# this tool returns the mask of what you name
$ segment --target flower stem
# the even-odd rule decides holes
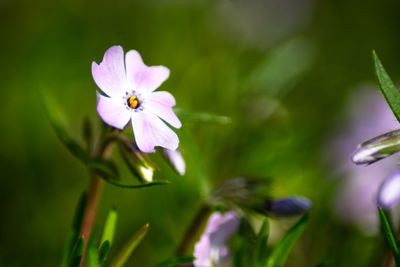
[[[80,236],[84,238],[84,247],[82,256],[79,267],[85,267],[88,244],[89,244],[92,231],[97,212],[98,207],[100,202],[101,196],[102,190],[103,192],[104,183],[98,176],[91,172],[88,191],[87,200],[80,231]],[[114,131],[107,135],[103,135],[95,152],[94,155],[98,155],[104,159],[108,159],[111,155],[112,148],[111,145],[115,137],[118,133]]]
[[[178,256],[182,256],[186,253],[187,253],[189,249],[194,243],[196,238],[200,235],[200,231],[202,230],[204,225],[205,225],[209,215],[211,213],[211,209],[208,205],[204,204],[203,204],[198,211],[196,215],[191,222],[191,223],[185,232],[183,238],[180,243],[177,249],[175,254]]]
[[[90,180],[89,187],[87,202],[84,212],[84,215],[80,231],[80,235],[85,239],[83,254],[80,265],[80,267],[83,267],[85,263],[86,254],[89,241],[94,223],[95,218],[96,216],[97,210],[100,200],[103,187],[103,181],[95,175],[92,175]]]

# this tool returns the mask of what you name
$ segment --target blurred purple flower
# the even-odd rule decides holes
[[[232,235],[234,235],[239,226],[240,220],[236,213],[231,211],[223,214],[217,212],[213,213],[209,219],[205,230],[200,240],[196,243],[195,248],[194,255],[196,258],[194,262],[194,267],[207,267],[228,266],[230,261],[229,252],[226,243]]]
[[[303,197],[289,197],[275,200],[269,200],[264,203],[262,210],[269,215],[283,217],[288,217],[293,216],[300,215],[310,210],[312,205],[310,201]]]
[[[379,206],[387,209],[392,208],[400,203],[400,171],[396,171],[386,179],[385,180],[382,184],[379,189],[377,201]]]
[[[175,114],[172,108],[175,104],[175,98],[169,93],[164,91],[154,92],[169,76],[169,69],[163,66],[146,66],[138,52],[134,50],[127,52],[124,61],[124,52],[121,46],[113,46],[104,53],[103,61],[99,64],[92,62],[92,75],[97,85],[107,96],[97,93],[97,110],[103,121],[111,126],[122,130],[130,120],[131,120],[136,143],[140,150],[147,153],[154,152],[157,145],[172,150],[176,150],[179,143],[178,137],[163,121],[168,123],[175,128],[181,128],[181,123]]]
[[[377,232],[378,228],[378,219],[376,211],[376,201],[378,189],[384,178],[397,169],[396,160],[396,155],[368,166],[358,166],[352,163],[349,156],[353,154],[356,146],[361,143],[376,136],[398,128],[398,123],[384,99],[377,89],[363,89],[356,92],[351,99],[349,103],[348,120],[335,139],[332,145],[328,151],[331,156],[333,150],[333,160],[329,161],[337,165],[332,167],[340,173],[337,174],[345,178],[336,195],[334,206],[337,216],[345,222],[354,224],[358,226],[367,233],[372,234]]]
[[[180,151],[178,150],[173,151],[168,149],[163,149],[164,154],[168,161],[178,173],[182,176],[185,174],[186,167],[185,162]]]

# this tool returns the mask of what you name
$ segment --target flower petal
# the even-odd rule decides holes
[[[168,78],[170,73],[169,69],[163,66],[150,66],[145,65],[139,53],[134,50],[130,50],[126,55],[126,71],[129,83],[133,86],[134,89],[141,93],[151,92],[158,88]]]
[[[199,241],[195,244],[194,253],[195,259],[193,263],[195,267],[198,267],[211,266],[212,262],[211,261],[211,252],[212,248],[210,242],[209,237],[205,235],[203,235]]]
[[[235,234],[238,228],[240,223],[240,219],[238,217],[235,212],[231,211],[224,214],[214,213],[209,219],[206,231],[209,235],[212,246],[222,246],[231,236]]]
[[[400,202],[400,172],[398,171],[397,171],[386,179],[385,180],[382,184],[379,190],[378,195],[378,205],[381,207],[389,209],[399,204]]]
[[[98,87],[105,93],[109,96],[119,96],[126,87],[127,86],[127,82],[124,63],[124,54],[123,50],[121,46],[113,46],[107,50],[104,55],[103,60],[99,65],[95,62],[92,63],[92,75]]]
[[[128,122],[131,117],[131,111],[127,110],[121,101],[116,101],[116,99],[103,96],[97,93],[97,110],[102,120],[106,123],[111,126],[122,130]]]
[[[132,114],[132,124],[136,143],[140,150],[146,153],[150,153],[155,151],[155,147],[160,146],[172,150],[176,150],[178,146],[179,142],[178,136],[159,118],[155,115],[145,110],[134,112]]]
[[[163,149],[164,154],[167,159],[169,162],[178,173],[179,174],[182,176],[185,174],[186,166],[185,162],[182,155],[180,151],[178,150],[173,151],[168,149]]]
[[[145,108],[155,115],[159,117],[171,125],[176,128],[180,128],[182,125],[179,119],[174,112],[172,108],[175,104],[175,99],[170,93],[166,92],[156,92],[148,95],[146,99]]]

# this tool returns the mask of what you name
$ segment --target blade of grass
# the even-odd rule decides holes
[[[384,236],[387,244],[392,252],[394,259],[396,263],[396,266],[400,266],[400,251],[397,240],[396,239],[396,235],[394,231],[393,227],[391,223],[389,214],[383,209],[382,208],[378,208],[379,217],[381,226],[381,229]]]
[[[120,251],[120,252],[116,257],[112,263],[111,262],[110,267],[122,267],[125,265],[132,253],[136,248],[145,236],[147,233],[149,228],[149,224],[146,224],[137,232],[135,234],[126,244]]]
[[[267,262],[267,267],[279,267],[283,266],[287,259],[295,243],[303,232],[308,221],[308,217],[309,216],[305,215],[293,226],[278,244],[270,256]]]
[[[378,56],[374,50],[372,54],[375,71],[375,73],[379,83],[379,86],[386,100],[397,119],[400,123],[400,90],[396,87],[388,74],[384,68]]]

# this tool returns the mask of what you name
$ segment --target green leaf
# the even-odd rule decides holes
[[[82,123],[82,137],[86,144],[88,153],[91,151],[93,143],[93,131],[91,122],[89,118],[87,117],[85,117]]]
[[[110,161],[98,160],[94,160],[87,164],[88,168],[96,174],[102,179],[106,182],[117,187],[129,189],[135,189],[148,187],[160,185],[164,185],[169,184],[168,180],[161,181],[143,182],[136,184],[126,184],[119,182],[120,178],[119,175],[118,170],[114,164]]]
[[[104,180],[108,183],[117,187],[128,189],[136,189],[150,187],[154,186],[163,185],[169,184],[169,181],[156,181],[148,183],[136,184],[133,185],[129,184],[123,184],[118,182],[114,180],[107,179],[101,176],[99,176],[100,178]]]
[[[306,215],[301,218],[298,223],[294,225],[277,245],[268,259],[266,267],[279,267],[283,266],[289,255],[295,243],[303,232],[308,221],[308,216]]]
[[[255,243],[254,241],[258,238],[254,232],[253,228],[246,219],[242,219],[237,234],[234,235],[231,241],[231,245],[233,258],[232,257],[233,266],[237,267],[241,267],[254,266]],[[254,264],[248,264],[252,262]]]
[[[381,229],[387,243],[387,244],[391,250],[395,260],[396,264],[396,266],[400,266],[400,252],[397,240],[396,239],[396,235],[394,231],[393,227],[391,223],[389,214],[383,209],[382,208],[378,208],[379,217],[381,226]]]
[[[257,236],[255,247],[255,262],[257,266],[264,266],[266,261],[267,251],[267,243],[269,236],[269,225],[267,219],[265,219],[261,228]]]
[[[101,264],[103,264],[107,257],[111,247],[114,238],[114,234],[116,226],[118,216],[117,212],[114,207],[109,211],[103,231],[100,243],[98,261]]]
[[[114,162],[110,160],[98,159],[91,160],[93,161],[88,162],[87,167],[96,174],[102,178],[107,181],[112,180],[119,180],[119,172],[117,167]]]
[[[181,256],[183,257],[178,257],[169,259],[162,262],[157,265],[157,267],[175,267],[190,263],[194,261],[195,257],[191,256]]]
[[[99,264],[103,264],[106,260],[108,255],[111,248],[111,244],[110,241],[106,240],[101,245],[99,249],[99,253],[98,260]]]
[[[109,241],[111,246],[113,241],[116,224],[118,216],[117,212],[115,208],[112,208],[109,212],[107,217],[101,240],[101,244],[102,243],[106,241]]]
[[[95,242],[92,238],[88,245],[87,249],[85,267],[99,267],[101,266],[98,260],[99,256],[98,257],[98,252],[96,248]]]
[[[89,157],[88,153],[82,147],[82,146],[69,135],[66,129],[66,120],[64,115],[58,107],[60,106],[48,95],[43,93],[42,96],[42,102],[48,119],[58,138],[69,151],[73,155],[78,159],[85,164],[89,161]]]
[[[76,242],[74,246],[69,260],[68,267],[79,267],[79,266],[83,253],[85,241],[83,236],[81,236]]]
[[[74,217],[69,236],[66,247],[64,251],[63,257],[60,267],[64,267],[68,266],[68,261],[71,256],[74,244],[75,244],[79,236],[79,231],[81,227],[84,211],[86,204],[87,198],[87,194],[85,191],[81,196],[75,209],[75,212]]]
[[[400,122],[400,92],[398,88],[394,84],[390,77],[384,68],[375,51],[372,52],[374,66],[375,68],[375,73],[379,83],[379,86],[386,100],[393,112],[399,122]]]
[[[134,235],[126,244],[120,251],[119,253],[114,260],[110,265],[110,267],[123,267],[126,263],[129,258],[138,245],[140,243],[147,233],[149,228],[149,224],[146,224],[136,233]]]

